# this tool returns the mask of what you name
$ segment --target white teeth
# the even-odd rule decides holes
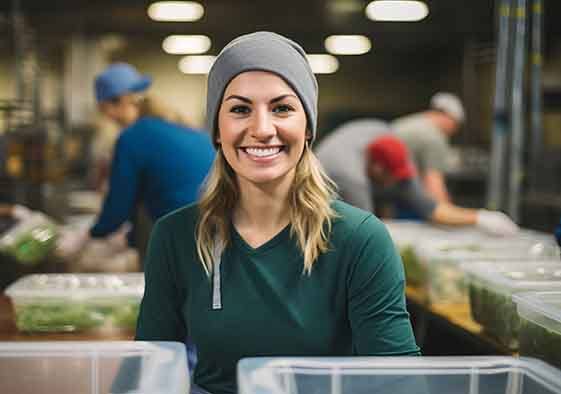
[[[281,148],[279,147],[273,147],[271,148],[246,148],[245,151],[249,154],[254,156],[263,157],[271,156],[276,154],[280,152]]]

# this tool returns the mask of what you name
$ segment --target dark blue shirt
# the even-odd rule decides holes
[[[152,117],[143,117],[122,132],[116,143],[111,169],[108,193],[104,201],[102,210],[95,225],[90,230],[91,237],[103,237],[115,231],[125,222],[133,218],[137,203],[143,202],[150,216],[154,220],[174,210],[197,200],[201,186],[209,170],[214,159],[215,152],[208,134]]]

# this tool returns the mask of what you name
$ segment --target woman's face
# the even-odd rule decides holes
[[[114,99],[104,102],[100,104],[100,110],[103,114],[123,127],[128,126],[136,121],[139,116],[139,111],[137,103],[138,97],[133,94],[127,94]]]
[[[218,115],[218,132],[217,142],[221,145],[225,158],[237,175],[239,183],[247,181],[256,184],[264,184],[286,180],[292,181],[296,166],[303,152],[306,138],[306,114],[298,96],[283,79],[272,73],[259,71],[251,71],[239,74],[230,82],[225,91]]]

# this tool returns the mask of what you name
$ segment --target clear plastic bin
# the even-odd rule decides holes
[[[109,342],[0,342],[0,392],[8,394],[110,394],[187,394],[189,389],[189,376],[184,345],[176,342],[135,342],[131,341]]]
[[[0,237],[0,252],[11,256],[19,263],[25,265],[35,265],[46,259],[55,247],[55,243],[58,236],[58,226],[48,217],[40,213],[34,213],[29,217],[19,222]]]
[[[506,357],[368,357],[364,358],[250,358],[241,360],[238,365],[238,376],[239,394],[412,394],[561,394],[561,371],[535,359]]]
[[[430,302],[441,303],[468,303],[468,292],[464,274],[460,264],[471,261],[496,261],[504,263],[510,261],[544,261],[558,258],[558,247],[553,244],[553,240],[539,240],[535,238],[518,237],[514,240],[510,239],[499,239],[479,238],[471,236],[460,237],[456,235],[455,239],[434,242],[428,241],[413,249],[420,267],[419,271],[423,272],[424,285],[427,289]]]
[[[521,355],[539,358],[561,369],[561,291],[555,292],[541,292],[525,293],[514,295],[513,299],[517,306],[519,315],[521,319],[521,325],[519,335],[519,351]]]
[[[421,286],[426,281],[426,272],[419,262],[415,251],[415,247],[427,241],[435,241],[451,235],[445,230],[425,223],[416,221],[400,220],[388,220],[384,222],[401,256],[405,271],[407,283],[416,286]]]
[[[500,263],[494,262],[484,262],[470,263],[462,265],[468,276],[469,284],[469,295],[471,311],[473,319],[484,326],[486,332],[496,338],[499,342],[512,349],[516,349],[518,345],[518,335],[520,327],[520,321],[512,295],[516,293],[531,291],[561,290],[561,264],[557,261],[536,263],[523,261],[519,262]]]
[[[14,306],[16,325],[19,330],[29,332],[61,332],[80,331],[105,328],[135,329],[141,299],[144,292],[144,277],[142,273],[128,273],[126,274],[41,274],[31,275],[21,278],[8,287],[5,292],[11,299]]]

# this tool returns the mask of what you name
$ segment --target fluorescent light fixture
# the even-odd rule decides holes
[[[398,21],[409,22],[422,20],[428,15],[429,11],[428,7],[423,1],[409,0],[375,0],[368,4],[365,11],[368,18],[375,21]]]
[[[339,63],[336,57],[328,54],[308,54],[307,58],[310,65],[314,74],[331,74],[336,72],[339,67]]]
[[[148,9],[148,14],[150,18],[156,21],[189,22],[200,20],[204,14],[204,9],[202,5],[194,1],[162,1],[151,4]]]
[[[165,52],[171,54],[202,54],[208,51],[211,46],[211,41],[209,37],[202,35],[171,35],[164,39],[162,47]]]
[[[215,56],[201,55],[196,55],[194,56],[186,56],[182,58],[179,62],[179,68],[182,73],[189,74],[208,74],[215,60]]]
[[[331,35],[325,41],[325,47],[328,52],[335,55],[357,55],[364,54],[370,51],[371,47],[371,43],[368,37],[359,35]]]

